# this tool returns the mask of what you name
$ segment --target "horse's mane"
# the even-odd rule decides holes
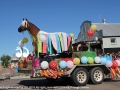
[[[37,26],[30,22],[29,23],[33,25],[39,30],[40,30]]]

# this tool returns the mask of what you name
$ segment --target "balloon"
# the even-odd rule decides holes
[[[119,67],[120,65],[120,60],[116,60],[116,61],[118,64]]]
[[[67,68],[72,68],[74,65],[72,61],[67,61]]]
[[[100,63],[101,60],[100,57],[96,56],[95,59],[95,63]]]
[[[52,69],[56,69],[57,67],[57,62],[53,60],[51,62],[50,60],[49,67]]]
[[[83,64],[87,63],[88,59],[87,57],[83,56],[81,59],[81,61]]]
[[[49,65],[47,61],[42,61],[41,63],[41,67],[42,69],[46,69],[50,66]]]
[[[111,62],[113,63],[112,66],[113,70],[114,69],[118,66],[118,63],[115,61]]]
[[[101,59],[101,64],[105,64],[104,65],[107,63],[107,59],[103,57]]]
[[[66,68],[67,64],[66,62],[62,60],[62,62],[61,60],[59,64],[60,68]]]
[[[89,28],[95,31],[96,29],[97,31],[97,26],[95,25],[93,25]]]
[[[40,59],[36,58],[35,61],[35,66],[38,67],[40,66]]]
[[[90,30],[87,30],[87,36],[91,37],[92,36],[94,35],[94,31],[92,29],[88,29]]]
[[[106,64],[107,67],[111,67],[112,65],[112,61],[107,61]]]
[[[28,41],[28,39],[27,38],[23,38],[22,41],[23,43],[27,43]]]
[[[74,38],[74,34],[72,33],[69,35],[73,38]]]
[[[22,47],[24,46],[24,44],[21,39],[18,43],[19,46]]]
[[[43,42],[45,42],[47,39],[48,38],[44,35],[40,35],[40,40]]]
[[[75,65],[79,65],[80,63],[80,59],[79,58],[75,58],[74,57],[73,62]]]
[[[94,63],[94,59],[92,57],[88,57],[88,62],[89,64],[93,64]]]

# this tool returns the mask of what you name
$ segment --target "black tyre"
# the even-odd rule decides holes
[[[88,71],[86,69],[82,68],[76,68],[73,72],[71,77],[72,79],[74,84],[78,86],[85,86],[87,83],[89,78]]]
[[[102,69],[98,67],[94,67],[96,68],[91,69],[89,73],[90,76],[89,81],[90,82],[93,84],[101,84],[103,82],[104,78],[104,73]]]

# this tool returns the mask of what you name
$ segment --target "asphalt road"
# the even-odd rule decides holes
[[[6,88],[12,89],[10,90],[14,89],[15,90],[15,89],[19,90],[23,89],[21,90],[28,90],[26,89],[32,90],[36,88],[37,90],[41,89],[42,90],[69,90],[67,89],[73,90],[77,90],[75,89],[81,90],[79,89],[84,90],[120,90],[120,79],[116,80],[105,79],[103,83],[98,85],[87,84],[86,86],[81,87],[77,87],[73,86],[72,81],[63,81],[62,79],[58,79],[56,82],[52,83],[47,80],[43,78],[37,79],[39,78],[33,78],[31,79],[17,79],[19,80],[14,79],[10,80],[11,79],[1,80],[0,81],[0,90],[4,90],[3,89],[9,90]],[[46,86],[48,87],[45,87]]]

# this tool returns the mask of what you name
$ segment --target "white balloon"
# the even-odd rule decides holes
[[[120,65],[120,60],[116,60],[116,61],[118,64],[119,67]]]
[[[45,42],[47,39],[45,35],[40,35],[40,41]]]
[[[42,61],[41,63],[41,67],[42,69],[46,69],[50,66],[49,65],[47,61]]]
[[[21,39],[18,43],[19,46],[22,47],[24,46],[24,44]]]
[[[95,59],[95,63],[100,63],[101,60],[100,57],[96,56]]]

